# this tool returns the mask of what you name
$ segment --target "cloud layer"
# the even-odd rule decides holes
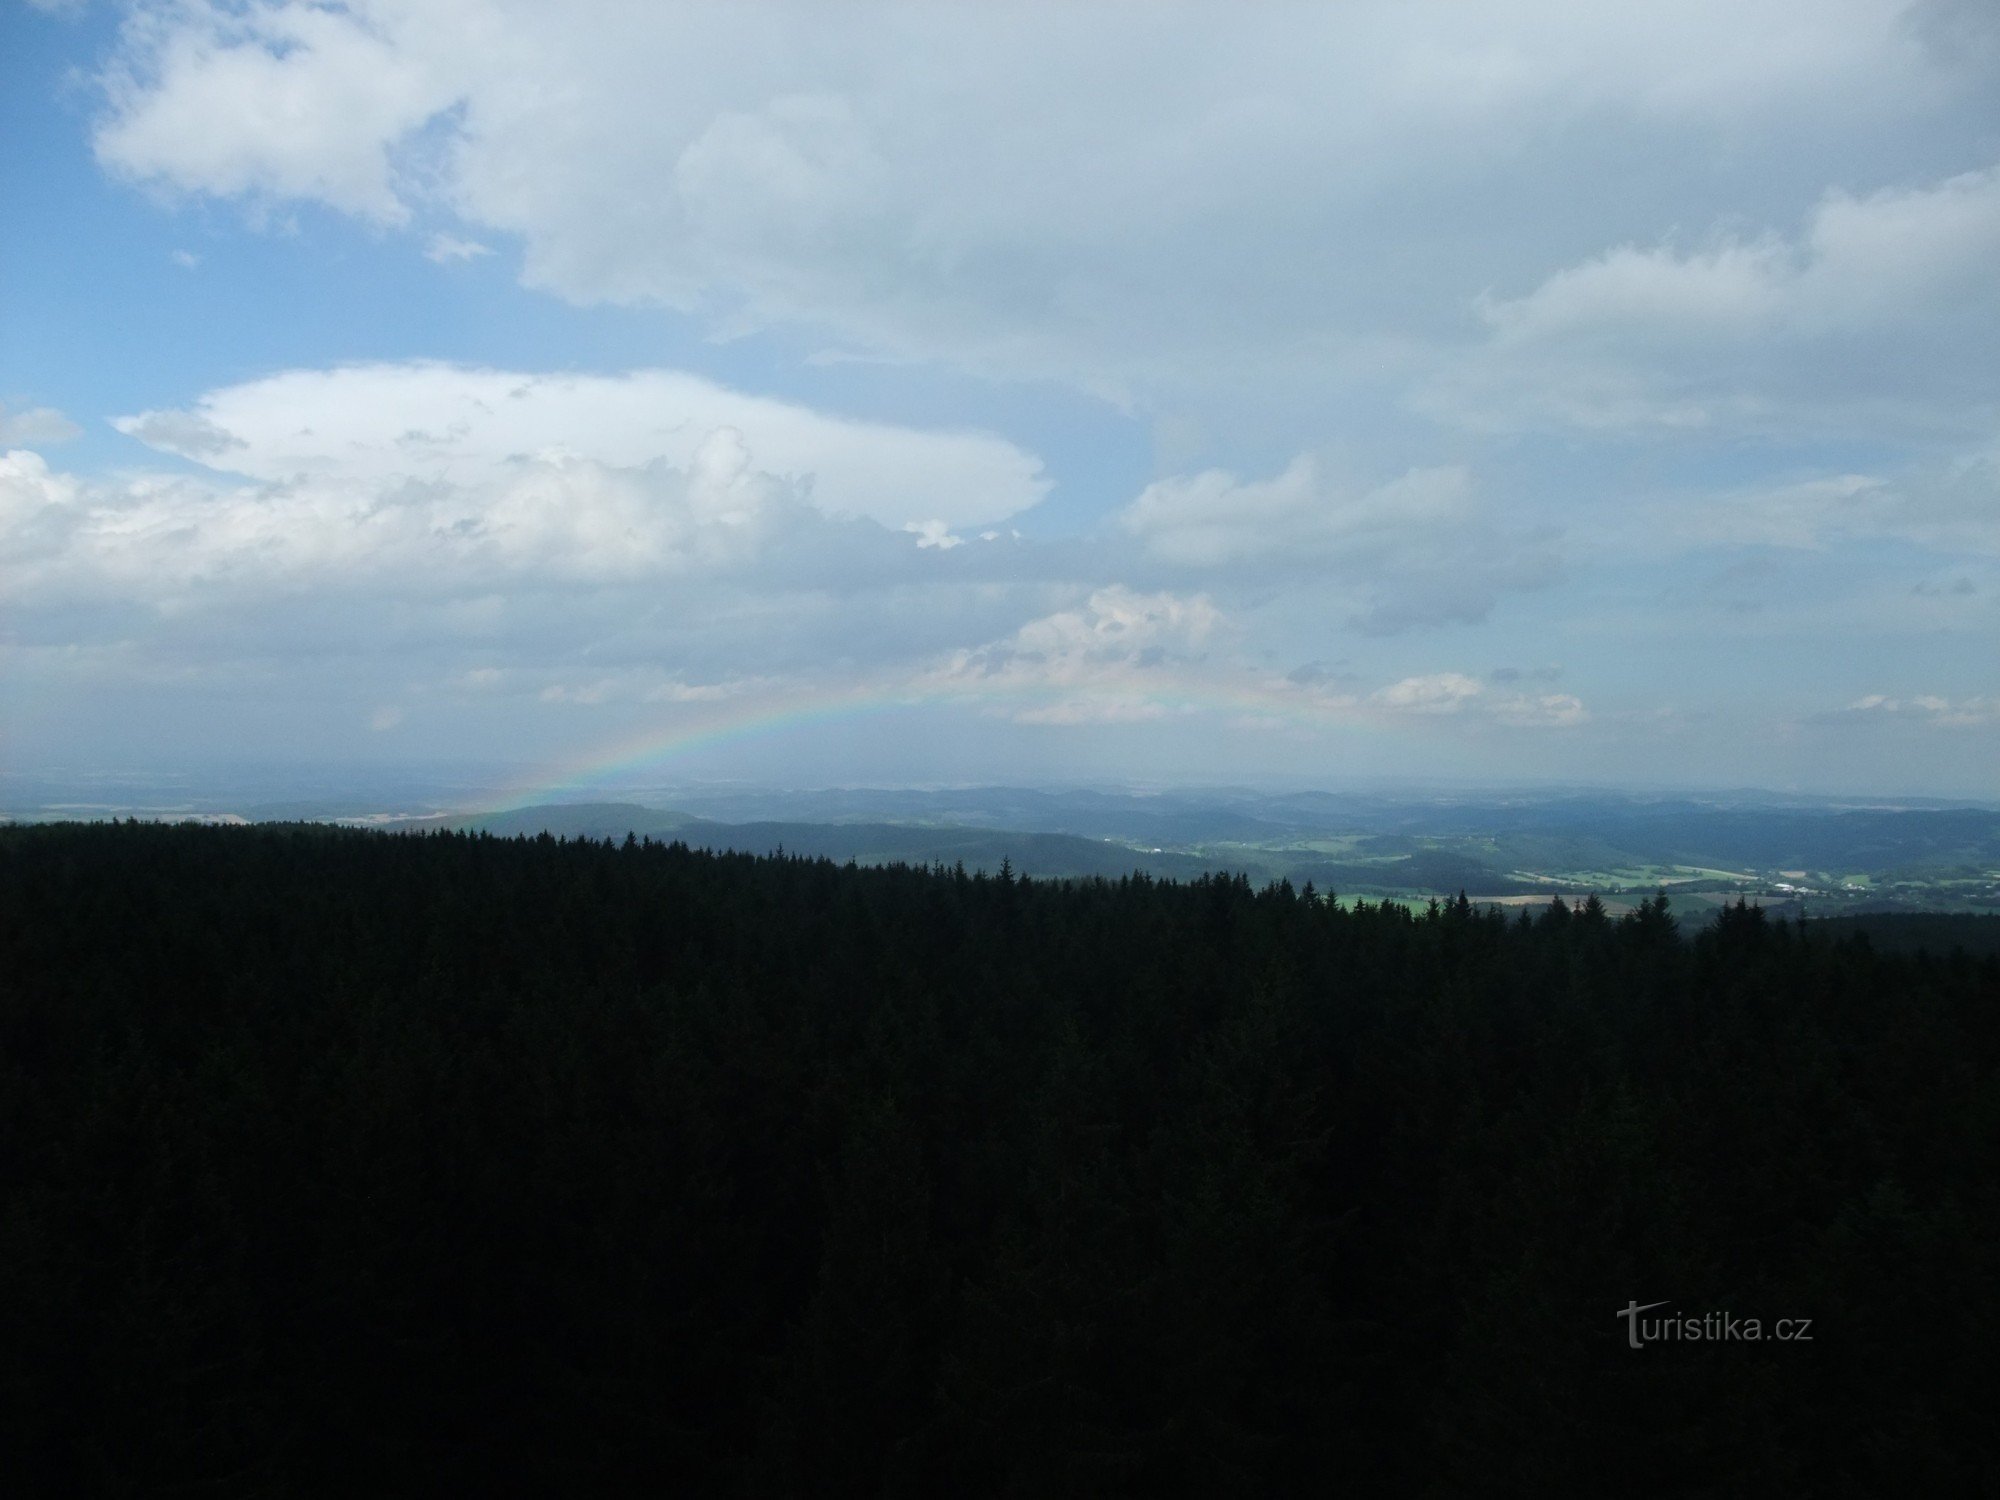
[[[440,217],[519,244],[523,280],[579,303],[666,304],[734,328],[799,324],[864,351],[1165,396],[1252,378],[1259,387],[1377,376],[1424,343],[1472,333],[1483,315],[1496,349],[1630,332],[1645,346],[1706,326],[1740,337],[1780,324],[1804,333],[1948,295],[1991,241],[1991,170],[1910,187],[1823,180],[1828,153],[1964,96],[1939,74],[1967,53],[1886,0],[1577,7],[1538,0],[1479,6],[1359,4],[1316,9],[1174,5],[1143,27],[1115,3],[1022,13],[1006,7],[639,6],[585,2],[556,11],[497,0],[228,7],[186,0],[136,15],[112,69],[95,148],[106,168],[146,183],[263,205],[312,200],[388,227]],[[1689,177],[1689,152],[1755,151],[1761,201],[1817,203],[1794,240],[1785,224],[1730,230],[1749,200],[1721,173]],[[1582,213],[1570,188],[1621,134],[1640,142],[1624,167],[1648,214]],[[1595,423],[1633,418],[1622,406],[1548,398],[1544,413]],[[1635,248],[1667,227],[1720,239],[1689,251]],[[1644,380],[1628,400],[1657,421],[1684,406]]]
[[[2000,616],[2000,20],[1969,0],[1699,0],[1581,8],[1556,0],[1272,6],[633,5],[624,0],[133,0],[112,27],[69,27],[94,156],[65,206],[124,229],[44,275],[53,313],[12,342],[61,354],[0,375],[0,656],[50,704],[101,675],[127,693],[214,692],[334,702],[376,742],[417,737],[451,705],[468,737],[781,701],[920,698],[996,757],[1039,734],[1117,764],[1159,746],[1204,776],[1270,756],[1313,774],[1374,741],[1373,769],[1753,775],[1978,781]]]
[[[1620,246],[1553,274],[1525,296],[1480,301],[1489,341],[1443,380],[1434,398],[1445,411],[1475,422],[1575,426],[1589,429],[1746,427],[1787,430],[1866,419],[1872,426],[1978,434],[1990,431],[1995,387],[1990,336],[2000,312],[2000,167],[1860,196],[1837,188],[1816,204],[1799,234],[1721,235],[1702,248]]]

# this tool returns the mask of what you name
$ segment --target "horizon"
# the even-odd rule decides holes
[[[587,785],[536,781],[528,768],[456,763],[322,766],[278,762],[185,769],[19,772],[0,769],[0,821],[64,808],[127,812],[223,813],[272,807],[355,806],[399,799],[434,813],[487,817],[546,808],[630,806],[652,811],[676,811],[718,798],[777,799],[853,796],[917,799],[958,795],[1019,793],[1054,799],[1088,797],[1197,804],[1313,798],[1409,806],[1460,805],[1472,808],[1588,802],[1839,811],[1888,810],[2000,811],[2000,798],[1947,792],[1824,791],[1753,784],[1599,782],[1556,779],[1491,780],[1389,775],[1344,780],[1296,778],[1158,781],[1135,778],[1058,779],[1004,778],[910,782],[700,776],[677,779],[627,779]],[[338,822],[349,813],[325,813],[324,820]]]
[[[345,4],[34,0],[0,13],[0,121],[16,162],[0,275],[0,802],[17,790],[172,781],[209,801],[289,779],[329,802],[392,783],[498,776],[503,802],[730,776],[762,788],[1155,786],[1714,796],[2000,805],[2000,48],[2000,11],[1966,0],[1765,0],[1578,12],[1568,5],[1279,7],[1031,8],[577,5],[557,15],[486,0]]]

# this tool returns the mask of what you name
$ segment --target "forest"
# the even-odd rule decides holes
[[[0,827],[0,1460],[13,1494],[599,1493],[675,1486],[710,1495],[1300,1493],[1508,1494],[1973,1493],[2000,1470],[1989,1399],[2000,1254],[2000,956],[1885,946],[1733,905],[1696,929],[1658,897],[1615,919],[1593,901],[1501,914],[1459,900],[1409,906],[1239,878],[1027,880],[1014,874],[712,853],[660,841],[124,823]]]

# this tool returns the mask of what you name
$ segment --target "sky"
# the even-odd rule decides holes
[[[0,16],[0,776],[51,778],[269,767],[501,766],[520,790],[634,776],[814,785],[1039,782],[1751,786],[1824,793],[2000,798],[2000,8],[1979,0],[1678,0],[1672,4],[685,4],[475,1],[35,3]]]

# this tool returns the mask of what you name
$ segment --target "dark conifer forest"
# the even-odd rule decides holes
[[[701,853],[676,845],[124,824],[0,828],[0,1481],[13,1494],[625,1493],[721,1494],[1784,1494],[1975,1493],[1998,1473],[1991,1404],[2000,1221],[2000,958],[1888,951],[1739,908],[1686,932],[1663,899],[1615,921],[1592,904],[1507,918],[1457,902],[1416,910],[1225,878],[1071,882]],[[1763,1337],[1632,1337],[1641,1318],[1760,1320]]]

